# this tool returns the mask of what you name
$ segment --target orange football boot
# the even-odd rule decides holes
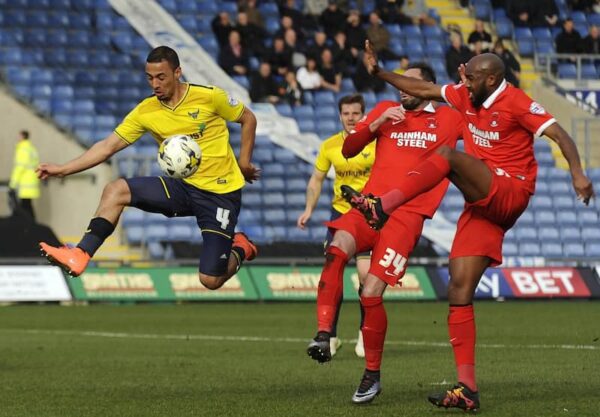
[[[233,246],[239,247],[243,249],[245,254],[245,260],[250,261],[256,257],[258,253],[257,247],[247,236],[247,235],[242,232],[238,232],[234,234],[233,241]]]
[[[58,247],[54,247],[40,241],[40,249],[43,255],[47,258],[49,262],[61,268],[70,275],[76,277],[83,273],[91,258],[85,251],[78,247],[71,248],[66,246]]]

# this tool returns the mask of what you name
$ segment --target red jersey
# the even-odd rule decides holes
[[[542,134],[544,130],[556,121],[542,106],[534,101],[521,90],[508,83],[504,80],[494,93],[487,98],[480,108],[475,108],[469,98],[469,93],[464,84],[452,85],[446,85],[442,87],[442,95],[445,101],[460,112],[465,122],[465,128],[464,139],[466,152],[482,160],[494,170],[500,169],[514,177],[523,180],[526,189],[533,195],[537,171],[537,163],[534,156],[533,138]]]
[[[382,124],[373,135],[377,137],[375,162],[372,167],[371,174],[362,192],[368,194],[381,195],[397,187],[398,180],[406,175],[416,166],[436,151],[440,146],[445,145],[454,148],[463,131],[463,123],[458,112],[446,106],[436,107],[429,103],[422,111],[406,111],[404,121],[396,122],[389,120]],[[439,205],[448,187],[449,181],[445,180],[431,190],[418,196],[401,206],[401,209],[432,217]],[[379,103],[367,116],[355,126],[356,131],[366,128],[387,109],[401,104],[393,101],[384,101]]]

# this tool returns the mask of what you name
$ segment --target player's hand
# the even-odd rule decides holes
[[[365,40],[365,49],[363,57],[363,62],[369,74],[374,75],[380,70],[378,65],[377,56],[369,40]]]
[[[591,198],[595,197],[595,193],[593,187],[593,185],[590,179],[582,173],[577,174],[573,175],[573,186],[576,192],[578,199],[582,201],[586,205],[588,205]]]
[[[49,163],[42,163],[38,165],[35,172],[38,178],[44,180],[50,177],[64,177],[65,175],[62,165],[53,164]]]
[[[394,106],[396,107],[391,107],[385,110],[380,117],[384,117],[387,120],[397,121],[401,121],[405,119],[405,109],[401,106]]]
[[[306,210],[298,217],[297,222],[297,227],[301,229],[305,229],[305,227],[312,214],[310,211]]]
[[[249,164],[243,164],[245,165],[240,164],[240,169],[246,181],[247,182],[251,184],[255,181],[259,179],[261,174],[261,169],[260,169],[256,167],[251,163],[247,163]]]
[[[466,76],[466,65],[464,64],[460,64],[458,68],[458,72],[460,79],[463,84],[466,84],[467,79]]]

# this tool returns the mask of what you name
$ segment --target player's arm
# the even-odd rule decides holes
[[[53,176],[62,177],[77,173],[93,167],[109,159],[112,155],[130,145],[113,132],[109,136],[95,144],[78,157],[62,165],[47,163],[41,163],[36,170],[37,176],[41,179],[45,179]]]
[[[557,143],[563,155],[568,162],[574,188],[578,197],[587,205],[589,201],[594,195],[594,191],[592,183],[583,171],[581,164],[580,157],[576,145],[568,133],[557,123],[552,123],[542,133]]]
[[[365,42],[365,52],[363,58],[364,64],[370,74],[374,75],[390,84],[399,90],[404,92],[412,96],[424,99],[440,101],[445,101],[442,94],[442,86],[437,85],[430,82],[409,77],[387,71],[379,67],[376,54],[368,40]]]
[[[306,224],[310,218],[317,204],[322,188],[323,183],[326,177],[326,173],[315,168],[308,183],[306,191],[306,204],[304,212],[299,217],[297,221],[297,225],[300,229],[304,229]]]
[[[245,107],[237,122],[241,124],[241,146],[238,160],[238,164],[243,175],[247,182],[251,183],[260,178],[260,169],[256,168],[251,162],[252,155],[255,141],[257,122],[255,115],[251,110]]]
[[[374,120],[366,127],[352,133],[345,139],[342,149],[342,153],[345,158],[350,158],[359,154],[364,148],[366,146],[377,137],[377,132],[380,126],[388,120],[401,121],[405,119],[405,111],[402,105],[388,108],[378,117]]]

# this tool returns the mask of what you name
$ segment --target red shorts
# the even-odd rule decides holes
[[[466,203],[465,208],[458,221],[456,233],[450,254],[450,259],[459,257],[472,256],[486,256],[492,259],[491,267],[502,264],[502,246],[505,233],[511,228],[528,206],[531,195],[522,180],[497,173],[492,169],[493,176],[490,191],[487,197],[474,203]]]
[[[396,285],[404,275],[407,265],[408,258],[416,245],[421,235],[425,217],[420,214],[399,210],[395,211],[380,231],[376,231],[369,227],[363,215],[357,209],[353,209],[336,219],[325,224],[333,231],[343,230],[351,234],[355,240],[357,253],[372,250],[369,273],[373,274],[391,286]]]

